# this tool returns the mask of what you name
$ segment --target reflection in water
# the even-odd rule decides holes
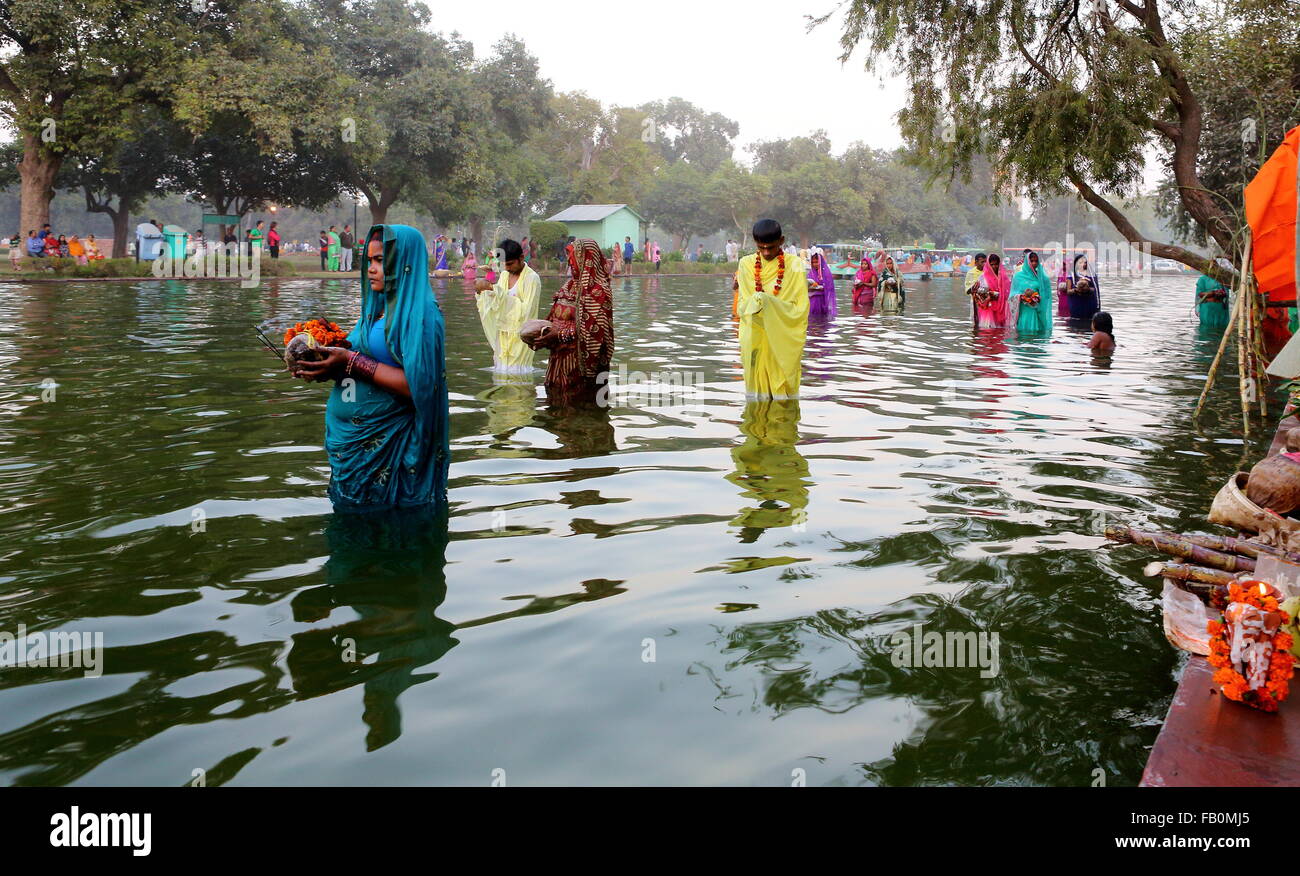
[[[104,677],[62,669],[0,670],[0,784],[183,784],[202,765],[211,784],[483,784],[496,766],[509,769],[512,784],[788,784],[792,767],[807,767],[809,783],[1084,784],[1100,766],[1111,784],[1135,784],[1171,695],[1177,658],[1162,637],[1143,550],[1100,549],[1099,518],[1185,532],[1201,528],[1210,499],[1258,442],[1242,442],[1232,356],[1198,430],[1183,427],[1222,334],[1199,331],[1188,308],[1153,320],[1151,301],[1191,298],[1185,281],[1155,278],[1153,290],[1113,282],[1106,293],[1122,346],[1108,367],[1090,366],[1086,330],[1065,326],[1051,342],[971,328],[969,298],[945,283],[911,285],[906,318],[859,310],[809,327],[803,401],[744,403],[729,277],[622,279],[616,284],[617,358],[629,371],[701,374],[692,411],[624,401],[611,408],[546,405],[536,385],[493,385],[472,289],[458,278],[432,281],[446,320],[453,459],[449,519],[333,517],[325,496],[328,468],[321,445],[325,388],[291,380],[251,334],[255,322],[273,336],[309,314],[355,321],[359,279],[278,280],[248,291],[233,283],[11,284],[0,298],[0,449],[0,630],[103,630]],[[919,622],[938,630],[999,632],[1002,674],[893,667],[886,637]],[[57,400],[42,400],[44,379],[57,381]]]
[[[553,435],[559,442],[559,452],[552,450],[543,452],[546,458],[603,456],[616,451],[615,434],[610,418],[610,408],[585,399],[581,402],[555,399],[535,415],[532,423]]]
[[[487,433],[499,439],[507,439],[515,430],[532,423],[536,404],[536,392],[530,374],[522,379],[517,375],[493,374],[493,387],[480,393],[476,397],[485,404],[487,415]],[[520,454],[524,451],[513,451]]]
[[[423,671],[459,642],[452,635],[456,626],[435,616],[447,593],[444,565],[448,537],[446,509],[424,509],[368,513],[335,513],[325,531],[330,556],[325,565],[326,584],[300,591],[292,601],[294,620],[319,624],[345,608],[355,612],[358,617],[296,634],[287,660],[296,694],[305,698],[333,693],[363,683],[367,751],[392,743],[402,732],[398,699],[409,687],[437,678],[437,672]]]
[[[808,463],[795,447],[799,438],[800,406],[798,400],[768,400],[746,402],[741,428],[746,440],[730,452],[736,469],[725,478],[741,488],[741,495],[747,499],[759,501],[757,506],[745,508],[732,520],[732,525],[740,527],[739,541],[747,544],[756,542],[765,530],[804,525],[810,484]]]

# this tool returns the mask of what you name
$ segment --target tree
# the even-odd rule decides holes
[[[757,220],[760,209],[767,203],[771,190],[771,183],[769,179],[754,173],[729,159],[718,167],[709,178],[705,197],[709,210],[716,214],[729,217],[737,229],[739,243],[743,247],[753,222]]]
[[[225,112],[209,117],[207,126],[199,136],[192,136],[183,129],[175,129],[169,145],[174,157],[170,163],[174,170],[161,182],[166,189],[187,194],[193,201],[210,205],[216,213],[242,216],[273,205],[294,206],[317,210],[337,201],[340,189],[336,171],[309,143],[305,135],[295,134],[284,148],[268,150],[257,145],[254,127],[247,117],[233,112]]]
[[[473,49],[469,43],[457,37],[446,38],[426,30],[432,16],[426,6],[406,0],[362,0],[345,6],[331,0],[312,0],[309,13],[330,24],[315,37],[356,85],[355,111],[335,113],[336,130],[327,145],[329,167],[334,168],[343,186],[366,197],[374,223],[384,223],[389,208],[401,197],[418,203],[435,186],[452,196],[470,196],[486,182],[480,137],[486,118],[472,83]]]
[[[676,162],[660,170],[654,177],[652,186],[641,201],[647,219],[673,233],[676,239],[674,249],[683,250],[693,235],[705,235],[716,231],[721,225],[717,214],[712,208],[707,192],[708,178],[702,170],[684,162]]]
[[[493,55],[477,65],[473,73],[473,92],[488,97],[485,116],[476,133],[480,142],[473,155],[482,165],[469,174],[481,182],[466,196],[450,197],[447,189],[436,185],[425,190],[425,201],[434,215],[444,222],[468,219],[472,239],[482,246],[483,221],[490,216],[520,222],[533,212],[548,192],[544,159],[528,140],[550,120],[553,92],[550,83],[541,77],[539,64],[519,39],[509,34],[494,46]]]
[[[755,172],[768,178],[770,185],[768,213],[783,224],[787,235],[796,235],[802,246],[810,246],[815,236],[861,235],[866,228],[870,201],[850,187],[843,164],[831,155],[831,143],[823,130],[809,136],[757,143],[749,148],[756,158]]]
[[[57,187],[69,191],[79,191],[84,195],[87,212],[107,214],[113,224],[113,243],[111,258],[126,258],[130,215],[158,191],[161,180],[177,170],[175,145],[172,138],[173,124],[158,107],[142,103],[130,110],[129,135],[84,154],[72,154],[62,165],[56,181]]]
[[[1300,118],[1300,21],[1290,5],[1263,0],[1237,0],[1220,16],[1206,14],[1198,27],[1187,28],[1178,35],[1178,51],[1184,58],[1193,90],[1201,99],[1204,115],[1202,138],[1197,161],[1201,183],[1220,196],[1225,207],[1236,209],[1242,202],[1242,189]],[[1181,238],[1206,246],[1209,236],[1182,205],[1177,179],[1167,170],[1159,190],[1158,214],[1169,221]]]
[[[647,115],[642,138],[657,147],[667,163],[685,161],[709,174],[733,157],[733,139],[739,135],[739,124],[719,113],[710,113],[679,97],[674,97],[668,100],[649,103],[639,108]]]
[[[1151,252],[1223,276],[1218,266],[1180,245],[1145,238],[1119,206],[1117,194],[1133,191],[1140,180],[1145,148],[1154,143],[1165,153],[1183,211],[1226,252],[1236,254],[1238,221],[1220,194],[1206,187],[1198,169],[1205,119],[1204,107],[1179,46],[1180,34],[1203,25],[1196,15],[1163,16],[1159,0],[1097,0],[1093,3],[1060,0],[848,0],[842,38],[845,61],[863,43],[871,60],[888,61],[907,78],[911,97],[898,118],[904,137],[933,176],[964,176],[976,155],[986,155],[1008,172],[997,181],[1000,193],[1010,194],[1023,179],[1037,197],[1072,189],[1107,217],[1129,242],[1151,245]],[[1259,0],[1227,0],[1230,10]]]
[[[67,0],[55,12],[41,0],[8,0],[0,5],[0,112],[19,134],[24,152],[19,167],[21,183],[21,225],[38,228],[48,220],[56,178],[67,153],[85,149],[82,143],[109,135],[126,136],[125,115],[134,102],[157,95],[164,73],[179,66],[184,48],[193,44],[187,33],[200,19],[189,2],[134,3],[123,0]]]

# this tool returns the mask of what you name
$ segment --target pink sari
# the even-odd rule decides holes
[[[988,289],[996,292],[997,296],[991,304],[987,305],[977,300],[976,305],[977,327],[1003,327],[1008,323],[1010,304],[1011,276],[1004,266],[1000,265],[998,273],[994,274],[991,265],[985,264],[981,286],[987,285]]]

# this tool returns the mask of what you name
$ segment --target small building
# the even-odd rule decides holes
[[[640,250],[648,230],[647,222],[626,204],[606,204],[602,205],[574,205],[546,219],[566,224],[569,235],[579,238],[589,238],[594,240],[606,250],[616,243],[622,244],[626,237],[630,237],[635,247]]]

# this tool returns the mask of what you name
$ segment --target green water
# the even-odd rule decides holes
[[[434,281],[447,321],[453,452],[448,516],[357,521],[331,515],[322,442],[325,388],[292,381],[252,336],[251,323],[280,328],[321,311],[350,326],[358,310],[356,281],[284,281],[258,289],[177,281],[5,286],[0,302],[0,630],[103,632],[103,676],[71,668],[0,667],[0,781],[11,784],[185,784],[201,768],[207,784],[790,784],[803,774],[808,784],[1091,784],[1098,768],[1111,785],[1136,783],[1174,689],[1179,659],[1160,633],[1157,588],[1139,572],[1149,557],[1136,548],[1104,549],[1099,533],[1108,519],[1187,530],[1200,526],[1211,496],[1247,452],[1226,388],[1200,433],[1187,423],[1219,337],[1195,326],[1189,282],[1171,278],[1103,286],[1120,345],[1112,365],[1090,362],[1083,332],[1059,324],[1051,340],[971,330],[967,300],[944,279],[913,289],[903,315],[842,313],[809,331],[801,402],[745,408],[727,278],[663,278],[616,283],[617,363],[633,371],[701,374],[703,383],[687,409],[631,398],[599,414],[556,415],[528,388],[494,386],[471,292],[459,281]],[[993,678],[974,667],[896,667],[889,635],[918,624],[926,631],[996,631],[1001,665]]]

